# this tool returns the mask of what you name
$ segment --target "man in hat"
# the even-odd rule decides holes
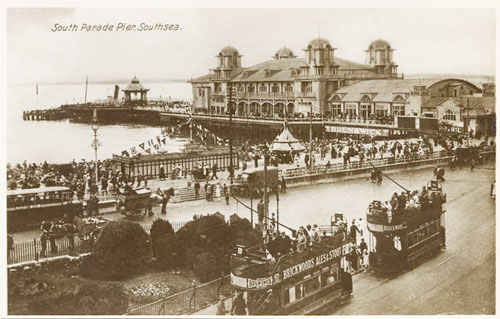
[[[247,305],[243,297],[243,292],[238,292],[238,294],[234,301],[233,302],[231,310],[231,315],[247,315]]]

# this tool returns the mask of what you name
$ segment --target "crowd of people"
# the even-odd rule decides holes
[[[302,226],[295,232],[292,232],[292,238],[283,231],[276,231],[276,222],[274,216],[270,219],[268,231],[265,232],[264,239],[266,256],[266,260],[270,262],[275,262],[281,257],[293,253],[300,253],[305,251],[317,244],[321,243],[322,239],[327,236],[326,230],[321,230],[317,224]],[[342,239],[351,241],[353,245],[351,251],[344,260],[342,266],[347,272],[352,273],[360,270],[367,269],[369,252],[367,244],[362,236],[364,227],[363,219],[359,217],[359,220],[352,219],[352,225],[348,228],[346,223],[340,222],[335,228],[333,235]],[[360,233],[360,237],[356,236]]]
[[[403,191],[399,194],[395,191],[390,199],[385,201],[375,201],[370,204],[369,208],[371,213],[378,214],[382,214],[384,218],[391,224],[393,218],[403,215],[406,212],[419,212],[424,211],[432,206],[435,207],[442,205],[443,199],[440,192],[432,189],[428,190],[426,186],[423,186],[421,190]]]
[[[111,160],[98,161],[98,178],[96,184],[95,171],[95,161],[81,160],[79,163],[74,160],[69,164],[63,164],[63,165],[43,163],[38,164],[25,162],[14,166],[7,164],[7,181],[9,190],[56,186],[62,186],[69,187],[78,200],[83,200],[86,194],[90,196],[115,194],[119,189],[129,185],[139,187],[143,185],[146,187],[148,183],[148,177],[140,175],[130,177],[120,172],[114,170]]]

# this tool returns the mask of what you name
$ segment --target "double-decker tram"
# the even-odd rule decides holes
[[[311,314],[323,307],[344,300],[352,291],[352,279],[351,274],[343,271],[344,257],[352,252],[352,243],[346,239],[346,234],[342,231],[336,233],[332,231],[329,236],[324,231],[321,237],[308,247],[299,248],[293,251],[285,249],[285,253],[276,258],[271,257],[264,244],[249,248],[238,247],[237,252],[231,256],[231,282],[234,293],[243,293],[246,300],[249,315],[260,315]],[[287,247],[286,236],[282,235],[282,240],[285,240],[284,246]]]
[[[42,220],[53,220],[62,218],[66,214],[72,214],[82,209],[82,203],[78,201],[73,201],[72,196],[72,192],[68,187],[56,186],[54,187],[48,187],[28,189],[11,190],[7,192],[7,226],[9,232],[20,231],[40,226]]]
[[[400,195],[394,194],[390,201],[382,202],[377,200],[370,203],[367,213],[367,225],[369,232],[369,244],[370,248],[369,265],[372,270],[383,272],[398,272],[404,269],[410,269],[440,252],[445,246],[445,210],[442,205],[446,202],[446,195],[442,190],[442,186],[436,181],[432,181],[420,191],[407,192]]]

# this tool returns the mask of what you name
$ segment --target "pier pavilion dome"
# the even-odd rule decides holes
[[[397,64],[393,60],[393,52],[394,50],[387,41],[380,39],[371,42],[367,50],[365,50],[366,54],[366,58],[365,63],[376,68],[378,73],[397,73]]]
[[[276,60],[283,59],[287,59],[294,58],[296,57],[291,49],[286,47],[282,47],[275,53],[274,57]]]
[[[386,41],[381,39],[377,39],[379,40],[372,41],[369,46],[369,50],[373,48],[375,50],[384,50],[391,47],[389,43]]]
[[[222,48],[220,52],[223,56],[231,56],[237,54],[235,55],[239,55],[239,53],[237,49],[231,46],[227,46],[223,48]]]
[[[325,49],[330,48],[332,47],[330,42],[326,39],[318,37],[310,41],[308,45],[308,50],[309,48],[316,49]]]
[[[310,41],[305,51],[306,53],[305,58],[309,65],[320,66],[329,65],[333,64],[334,56],[334,52],[335,48],[332,47],[330,42],[326,39],[318,37]],[[323,70],[317,70],[314,72],[320,72],[316,74],[323,73]]]
[[[236,69],[241,67],[241,56],[236,48],[235,48],[231,46],[227,46],[223,48],[222,48],[217,57],[218,59],[218,65],[219,69],[230,70]],[[226,77],[230,76],[227,73],[225,77]]]

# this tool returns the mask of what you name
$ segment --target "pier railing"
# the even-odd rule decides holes
[[[444,158],[448,155],[446,151],[441,151],[428,154],[418,155],[414,155],[406,157],[389,157],[382,159],[365,159],[361,161],[358,159],[345,163],[337,163],[329,165],[320,165],[310,168],[303,167],[299,168],[288,169],[280,171],[281,175],[286,178],[301,177],[311,175],[325,174],[346,171],[355,169],[372,168],[372,164],[375,167],[414,162],[421,160],[427,160]]]

